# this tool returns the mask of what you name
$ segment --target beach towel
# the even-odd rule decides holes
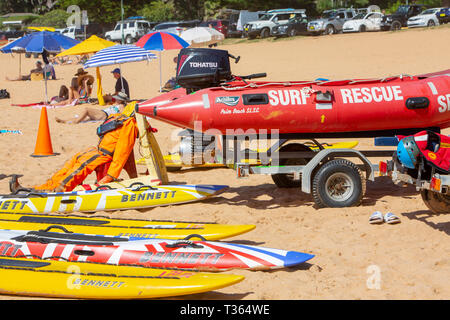
[[[79,103],[78,99],[74,99],[72,103],[71,104],[63,105],[59,106],[61,105],[45,104],[44,102],[40,102],[27,104],[11,104],[11,106],[23,107],[27,107],[38,108],[47,107],[48,109],[52,109],[57,108],[74,106]]]
[[[14,130],[0,129],[0,134],[4,134],[8,133],[13,134],[21,134],[21,135],[23,134],[21,130]]]

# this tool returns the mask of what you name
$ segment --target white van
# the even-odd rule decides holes
[[[105,38],[110,41],[122,41],[122,30],[124,38],[126,44],[130,44],[136,41],[141,37],[147,33],[151,28],[150,22],[143,20],[125,20],[122,22],[118,22],[113,30],[105,33]]]
[[[84,40],[84,30],[81,28],[76,28],[76,26],[70,26],[68,27],[57,31],[61,34],[71,38],[79,40]]]

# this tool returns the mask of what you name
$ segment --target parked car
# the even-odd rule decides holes
[[[440,11],[436,13],[436,15],[438,18],[440,24],[449,23],[450,21],[450,8],[448,7],[446,8],[441,8],[441,10]]]
[[[270,10],[259,19],[255,21],[251,21],[247,23],[244,27],[244,33],[248,38],[252,39],[258,36],[261,38],[265,38],[270,36],[272,28],[279,24],[283,24],[288,22],[288,20],[297,17],[304,17],[306,9],[278,9],[276,10]]]
[[[122,41],[122,32],[124,37],[125,43],[130,44],[136,41],[150,30],[150,22],[143,20],[131,19],[133,20],[124,20],[122,24],[122,22],[118,22],[113,30],[109,31],[105,33],[105,39],[112,41]]]
[[[73,39],[82,40],[84,39],[84,30],[81,28],[76,28],[76,26],[70,26],[68,27],[63,29],[58,32],[62,34],[63,35],[69,37]]]
[[[346,21],[343,25],[343,32],[356,32],[375,31],[379,31],[383,14],[378,12],[373,12],[365,14],[363,13],[358,14],[350,20]]]
[[[248,22],[258,20],[267,12],[263,11],[252,12],[247,10],[239,10],[241,11],[234,12],[229,15],[228,37],[239,37],[244,36],[244,27]]]
[[[427,9],[422,12],[418,15],[411,17],[407,20],[407,26],[408,28],[419,27],[430,27],[434,26],[439,25],[439,20],[436,14],[443,8],[430,8],[432,9]]]
[[[424,8],[422,4],[410,4],[408,5],[400,5],[395,13],[391,15],[385,15],[382,20],[381,25],[381,30],[385,31],[389,30],[393,31],[402,29],[400,27],[406,27],[408,19],[413,16],[418,15]]]
[[[10,30],[6,31],[0,31],[0,40],[2,40],[6,41],[19,38],[25,35],[26,33],[26,31],[20,30]]]
[[[332,10],[325,10],[320,18],[309,22],[307,28],[308,32],[313,35],[324,34],[328,35],[338,33],[342,31],[344,23],[349,20],[356,16],[356,11],[353,9],[336,9]]]
[[[208,20],[210,21],[205,21],[200,23],[199,26],[202,27],[208,27],[210,26],[223,34],[226,38],[228,34],[228,30],[229,22],[228,20]]]
[[[290,37],[298,35],[307,34],[307,29],[308,19],[305,14],[301,16],[297,16],[288,20],[289,21],[283,24],[279,24],[272,28],[272,31],[271,35],[277,37],[288,36]]]
[[[156,25],[152,30],[153,31],[162,31],[172,33],[177,35],[180,36],[183,31],[197,26],[200,24],[200,20],[193,20],[189,21],[180,21],[164,22]]]

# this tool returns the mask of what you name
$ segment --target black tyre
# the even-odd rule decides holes
[[[271,174],[272,179],[276,185],[280,188],[301,188],[301,180],[294,180],[294,174]],[[311,149],[303,144],[296,143],[292,143],[284,146],[280,148],[279,153],[286,152],[292,152],[311,151]],[[308,161],[307,159],[280,159],[280,165],[306,165]]]
[[[325,30],[325,34],[327,35],[331,35],[336,33],[336,31],[333,25],[327,25],[327,26]]]
[[[433,20],[429,20],[427,24],[428,27],[431,27],[435,26],[435,22]]]
[[[261,38],[266,38],[270,36],[270,30],[267,28],[265,28],[261,30],[260,35]]]
[[[401,29],[401,23],[398,21],[393,21],[391,25],[391,29],[389,30],[393,31],[396,31]]]
[[[316,173],[313,179],[312,188],[312,192],[315,203],[319,208],[328,207],[347,207],[356,206],[360,204],[365,193],[366,185],[364,177],[358,167],[353,163],[344,159],[335,159],[324,164]]]
[[[359,29],[359,32],[366,32],[366,26],[365,25],[361,25]]]
[[[433,192],[429,190],[422,190],[421,192],[421,196],[424,202],[429,209],[435,213],[449,213],[450,211],[450,196],[442,194],[437,192]]]
[[[292,28],[289,32],[288,36],[289,35],[291,37],[293,37],[297,35],[297,32],[295,28]]]

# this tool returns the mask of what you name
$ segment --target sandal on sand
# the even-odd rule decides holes
[[[379,224],[384,222],[383,215],[380,211],[376,211],[370,216],[369,221],[369,223],[372,224]]]
[[[384,221],[389,224],[394,224],[399,223],[401,222],[399,218],[399,217],[390,212],[387,212],[384,217]]]

